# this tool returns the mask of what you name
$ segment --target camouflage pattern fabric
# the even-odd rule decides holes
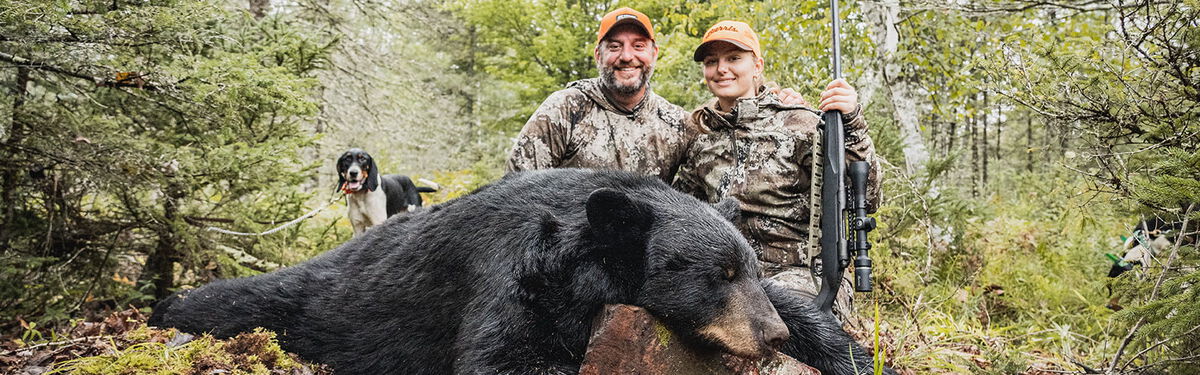
[[[696,130],[685,126],[686,111],[650,91],[649,86],[644,99],[630,111],[623,110],[612,102],[601,88],[599,78],[571,82],[564,90],[557,91],[544,101],[528,121],[518,136],[507,165],[509,171],[561,168],[584,168],[618,170],[656,176],[670,183]]]
[[[704,131],[691,145],[673,184],[678,189],[705,201],[716,202],[726,195],[740,200],[741,216],[736,223],[763,261],[781,265],[807,266],[809,245],[816,246],[810,224],[814,220],[811,211],[813,168],[820,168],[814,155],[814,146],[820,143],[821,112],[800,106],[783,105],[768,89],[758,96],[739,99],[730,113],[723,113],[717,109],[715,99],[691,114],[690,119]],[[872,141],[866,131],[866,124],[859,110],[842,116],[848,133],[846,139],[847,162],[865,160],[873,164],[868,180],[868,205],[874,209],[879,203],[879,167]]]

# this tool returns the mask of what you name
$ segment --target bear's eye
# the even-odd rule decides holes
[[[735,279],[736,273],[734,269],[732,268],[727,267],[723,269],[723,275],[725,279],[726,280],[731,282]]]

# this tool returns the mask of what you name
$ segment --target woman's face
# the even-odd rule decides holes
[[[718,98],[725,102],[730,102],[738,98],[755,96],[757,88],[754,77],[762,71],[762,62],[752,52],[742,50],[731,43],[723,42],[716,42],[708,48],[708,55],[702,60],[703,74],[709,90]]]

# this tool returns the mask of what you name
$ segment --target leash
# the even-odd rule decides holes
[[[329,202],[313,210],[312,210],[300,217],[285,223],[275,228],[263,232],[253,233],[233,231],[213,226],[206,227],[206,230],[230,235],[247,236],[262,236],[272,234],[288,227],[296,224],[315,215],[321,211],[327,208],[335,202],[336,202],[342,197],[335,193]]]

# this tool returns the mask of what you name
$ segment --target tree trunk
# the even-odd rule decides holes
[[[872,77],[881,77],[882,79],[869,79],[869,81],[877,81],[890,92],[893,112],[899,126],[905,159],[906,172],[918,180],[923,178],[925,166],[929,158],[929,153],[919,127],[919,107],[916,102],[917,94],[910,83],[901,78],[901,64],[895,61],[895,54],[898,48],[899,40],[898,24],[900,8],[898,1],[892,0],[863,3],[865,17],[870,23],[872,39],[877,41],[876,50],[876,72],[872,72]],[[859,101],[868,104],[874,95],[875,85],[864,85]]]
[[[184,188],[179,182],[171,181],[167,183],[165,195],[163,202],[163,222],[157,230],[158,238],[154,253],[147,258],[146,263],[141,279],[151,282],[154,286],[154,297],[159,300],[167,297],[174,283],[174,263],[180,259],[178,235],[175,225],[178,219],[178,203],[184,196]]]
[[[21,143],[24,136],[23,123],[19,114],[28,92],[29,77],[30,71],[25,67],[18,67],[16,78],[13,85],[10,89],[14,97],[8,126],[0,129],[0,142],[11,145]],[[18,202],[14,197],[18,185],[18,181],[22,176],[17,166],[10,165],[2,170],[3,182],[2,191],[0,191],[0,204],[3,204],[3,218],[0,218],[0,247],[8,249],[10,240],[13,216]],[[17,160],[5,152],[4,159],[9,160]],[[14,148],[5,147],[6,151]]]
[[[472,138],[467,143],[478,147],[482,145],[483,131],[481,128],[481,122],[476,112],[478,97],[481,91],[480,82],[482,77],[477,77],[477,62],[476,57],[479,52],[478,33],[476,25],[471,25],[468,29],[468,55],[464,69],[464,72],[471,82],[470,88],[470,92],[465,93],[464,98],[465,104],[463,107],[463,114],[468,118],[468,136]]]
[[[929,121],[929,128],[931,129],[930,144],[933,153],[938,153],[940,139],[947,130],[942,128],[941,120],[939,113],[940,109],[939,96],[935,91],[931,97],[932,105],[932,112]],[[936,155],[944,155],[940,153]]]
[[[950,131],[948,136],[947,145],[945,149],[945,154],[952,154],[954,150],[955,143],[957,135],[957,131],[958,125],[961,125],[961,123],[953,122],[949,129]]]
[[[995,112],[997,120],[995,128],[995,147],[993,150],[993,155],[994,160],[999,161],[1001,157],[1002,130],[1004,122],[1000,121],[1003,110],[999,102],[997,103]]]
[[[980,171],[979,164],[978,136],[976,127],[977,123],[977,116],[972,114],[968,120],[970,149],[971,151],[971,175],[970,173],[972,197],[977,199],[978,195],[978,189],[979,173]]]
[[[249,0],[249,11],[256,19],[260,19],[266,16],[270,9],[270,0]]]
[[[981,186],[986,189],[989,180],[988,169],[989,165],[988,161],[989,157],[988,128],[988,121],[990,104],[989,101],[989,94],[986,90],[983,94],[983,113],[980,121],[981,127],[981,136],[982,136],[980,144],[981,150],[981,174],[982,172]]]
[[[1027,119],[1026,144],[1027,159],[1027,163],[1026,168],[1028,172],[1033,172],[1033,167],[1034,160],[1033,153],[1034,146],[1033,139],[1033,120],[1033,113],[1029,112]]]

